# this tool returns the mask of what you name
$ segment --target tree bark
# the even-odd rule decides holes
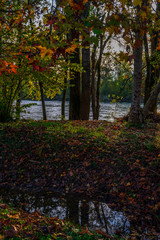
[[[85,37],[83,40],[82,57],[82,66],[84,71],[82,73],[82,84],[81,103],[81,120],[89,120],[90,106],[90,90],[91,92],[90,85],[90,46],[89,42],[85,41]],[[85,5],[85,9],[82,14],[81,18],[85,20],[87,19],[89,12],[90,4],[88,1]],[[90,32],[88,28],[84,29],[87,38],[88,37],[90,36]]]
[[[160,67],[158,66],[155,67],[152,62],[156,62],[156,56],[158,52],[157,48],[159,39],[159,35],[160,31],[158,30],[156,30],[156,26],[158,19],[158,17],[157,17],[155,21],[154,28],[151,35],[151,56],[150,58],[148,48],[147,37],[145,33],[144,39],[144,43],[146,56],[147,68],[147,74],[145,84],[145,90],[144,105],[146,104],[152,92],[153,88],[158,81],[160,74]],[[156,113],[157,111],[157,105],[158,97],[157,95],[157,99],[154,99],[154,103],[152,103],[152,107],[150,107],[150,111],[153,113]],[[156,14],[158,15],[160,11],[160,3],[158,2],[157,1]],[[149,0],[146,0],[146,4],[149,4],[148,1]]]
[[[82,72],[82,88],[81,105],[81,120],[89,120],[90,106],[90,49],[89,44],[85,44],[89,47],[87,48],[83,48],[82,51],[82,64],[83,70],[86,72]]]
[[[20,113],[21,99],[21,92],[19,89],[18,98],[16,101],[16,120],[20,120]]]
[[[103,35],[101,35],[100,38],[100,49],[99,58],[97,62],[97,82],[96,97],[96,118],[98,121],[99,116],[100,106],[100,92],[101,76],[101,64],[102,60],[103,48]]]
[[[136,46],[134,53],[135,57],[134,62],[134,79],[133,90],[131,107],[129,115],[129,121],[134,123],[138,123],[143,121],[142,113],[141,110],[140,106],[141,100],[141,95],[142,77],[142,44],[141,42],[139,46]],[[139,34],[137,34],[136,39],[136,44],[138,40],[138,44],[139,42],[139,38],[140,38]]]
[[[146,118],[147,116],[151,111],[152,113],[153,104],[154,106],[155,102],[157,99],[160,92],[160,80],[155,87],[152,93],[146,103],[143,109],[143,113]]]
[[[151,90],[151,68],[150,59],[148,46],[147,35],[145,32],[144,37],[144,44],[145,54],[147,69],[146,77],[145,82],[144,98],[144,106],[149,98]]]
[[[87,201],[83,202],[81,204],[81,225],[83,226],[88,225],[89,221],[89,202]]]
[[[43,84],[40,80],[39,83],[41,96],[42,106],[43,116],[43,120],[47,120],[46,111],[45,102],[43,90]]]
[[[67,85],[66,87],[67,83],[67,76],[64,80],[64,86],[62,98],[61,109],[61,120],[65,120],[65,105],[67,90]]]
[[[81,100],[80,87],[80,72],[74,71],[72,71],[70,83],[71,84],[70,91],[70,96],[69,113],[69,120],[80,120],[80,104]],[[78,48],[77,48],[72,56],[70,60],[71,63],[75,63],[80,64],[80,56],[79,52],[80,52]],[[72,29],[71,32],[71,36],[72,40],[75,38],[79,39],[79,33],[74,29]]]
[[[67,214],[66,218],[73,222],[75,224],[79,224],[79,200],[75,199],[70,197],[71,198],[67,198]]]
[[[142,111],[140,105],[141,101],[141,97],[142,79],[142,54],[143,50],[142,41],[142,37],[140,29],[135,30],[135,37],[134,56],[134,72],[133,81],[134,79],[132,97],[131,108],[130,110],[128,119],[130,122],[137,123],[143,122],[143,116]],[[141,24],[140,25],[141,20],[139,18],[139,14],[140,8],[138,5],[137,10],[136,22],[139,27],[140,28]]]
[[[92,107],[93,119],[96,119],[96,82],[95,75],[96,59],[96,45],[94,45],[92,53],[91,62],[92,60],[92,73],[91,77],[92,75],[91,82],[91,93],[92,99],[91,97],[92,101]]]

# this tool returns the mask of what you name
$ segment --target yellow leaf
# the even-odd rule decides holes
[[[116,13],[116,15],[114,15],[114,17],[117,21],[119,18],[119,17]]]
[[[139,5],[140,7],[142,4],[142,0],[133,0],[133,3],[135,7]]]
[[[47,47],[38,46],[38,47],[40,51],[41,58],[45,58],[43,57],[48,56],[50,59],[51,57],[53,53],[54,52],[50,49],[45,48]]]
[[[126,186],[130,186],[131,184],[129,181],[126,185]]]

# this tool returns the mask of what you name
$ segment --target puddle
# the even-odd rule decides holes
[[[82,226],[86,226],[92,230],[100,229],[104,231],[110,235],[114,235],[118,233],[124,237],[130,235],[130,230],[131,228],[130,223],[127,217],[124,213],[112,210],[106,203],[91,200],[81,199],[76,199],[72,196],[64,197],[66,196],[52,193],[47,193],[42,195],[40,194],[30,194],[21,192],[9,191],[5,191],[0,188],[0,200],[6,203],[11,204],[17,208],[20,208],[31,213],[37,211],[46,216],[53,217],[58,217],[61,219],[65,219],[69,220],[74,223]],[[154,238],[146,237],[146,234],[144,234],[138,239],[145,240],[152,240],[150,239],[160,240],[160,236]]]
[[[130,225],[129,221],[125,215],[121,212],[114,211],[110,209],[106,203],[94,201],[76,199],[70,196],[68,197],[61,196],[57,196],[57,194],[52,194],[38,195],[40,194],[33,195],[25,194],[21,192],[13,192],[4,191],[0,190],[0,199],[6,203],[11,204],[16,207],[22,209],[31,213],[37,211],[44,215],[52,217],[58,217],[61,219],[67,219],[77,224],[84,226],[88,226],[88,228],[92,230],[101,229],[111,235],[115,235],[117,231],[122,233],[124,235],[129,235],[130,231]]]

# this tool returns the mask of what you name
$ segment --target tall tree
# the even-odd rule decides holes
[[[160,50],[157,50],[158,45],[159,41],[159,33],[160,35],[159,27],[159,23],[158,23],[160,12],[160,2],[157,1],[156,12],[156,16],[154,20],[152,20],[152,28],[150,31],[150,37],[151,43],[148,43],[148,40],[146,32],[144,36],[145,55],[146,57],[147,71],[145,83],[145,89],[144,104],[146,104],[152,92],[154,86],[155,86],[159,79],[160,75],[160,69],[158,57]],[[156,113],[157,111],[157,104],[158,96],[154,103],[152,101],[152,105],[150,107],[150,112]],[[153,11],[151,7],[151,3],[146,0],[146,3],[150,10],[150,11]],[[149,49],[149,48],[151,45],[151,55]],[[149,13],[153,15],[152,12]]]
[[[89,120],[90,106],[90,67],[90,43],[84,39],[87,38],[89,38],[90,34],[89,28],[87,26],[84,30],[85,38],[84,37],[83,40],[82,47],[83,45],[82,52],[82,65],[83,69],[82,76],[82,84],[81,103],[81,120]],[[84,5],[84,9],[81,17],[82,21],[84,18],[84,24],[89,14],[90,3],[88,2]]]
[[[141,122],[143,121],[143,117],[140,105],[141,103],[141,98],[142,80],[142,56],[143,46],[142,44],[143,36],[141,32],[141,24],[142,24],[139,13],[140,13],[141,8],[138,3],[137,7],[136,5],[137,11],[135,19],[135,22],[137,26],[135,29],[135,36],[134,55],[134,74],[133,79],[134,81],[133,86],[132,99],[131,108],[129,114],[129,121],[136,123]]]
[[[80,87],[80,72],[78,71],[72,70],[70,84],[71,85],[70,90],[70,94],[69,111],[69,119],[72,120],[79,120],[80,118],[80,104],[81,100]],[[77,47],[71,57],[70,60],[71,63],[80,65],[80,51],[78,47]],[[71,36],[71,41],[72,41],[76,38],[78,42],[79,40],[79,33],[77,30],[73,29],[71,29],[70,38]]]

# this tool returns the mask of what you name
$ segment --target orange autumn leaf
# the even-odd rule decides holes
[[[71,54],[69,53],[75,52],[75,50],[77,47],[78,46],[74,44],[72,45],[68,48],[65,50],[65,52]]]
[[[83,234],[93,235],[89,230],[87,226],[85,229],[80,232],[80,234],[85,235]]]
[[[157,47],[157,50],[160,50],[160,42]]]
[[[88,1],[89,0],[83,0],[83,4],[85,5]]]

